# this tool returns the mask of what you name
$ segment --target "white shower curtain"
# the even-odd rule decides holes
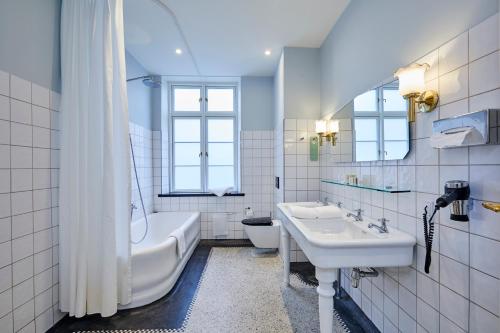
[[[123,0],[63,0],[61,18],[62,108],[60,190],[60,309],[76,317],[97,313],[108,317],[117,311],[117,304],[128,304],[131,300],[130,250],[130,160],[128,142],[128,112],[126,88],[123,18]]]

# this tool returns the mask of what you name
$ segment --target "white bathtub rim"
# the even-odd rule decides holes
[[[170,235],[165,238],[165,240],[161,242],[145,248],[139,249],[134,249],[132,245],[131,252],[132,256],[141,256],[151,254],[159,250],[168,246],[173,242],[177,243],[176,238]],[[191,214],[188,220],[187,220],[180,226],[174,230],[181,228],[185,231],[187,230],[186,224],[194,223],[200,216],[200,212],[181,212],[184,213],[189,213]],[[169,212],[161,212],[157,213],[149,214],[148,217],[154,214],[171,213]],[[137,223],[142,220],[137,220],[132,223]],[[151,230],[147,231],[151,233]]]

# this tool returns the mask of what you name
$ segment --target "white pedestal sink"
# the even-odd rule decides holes
[[[366,218],[362,221],[355,221],[346,217],[348,210],[342,210],[342,217],[334,219],[298,219],[292,216],[289,207],[293,206],[314,207],[322,204],[309,202],[300,202],[296,203],[282,203],[277,205],[284,216],[282,223],[281,233],[284,267],[284,283],[289,284],[290,259],[289,254],[289,234],[293,237],[309,260],[315,267],[318,283],[320,326],[321,333],[331,333],[333,329],[333,297],[335,293],[332,285],[336,278],[338,269],[353,267],[378,267],[407,266],[411,265],[413,257],[413,248],[416,243],[416,238],[408,234],[389,227],[389,233],[380,233],[375,229],[368,228],[368,224],[377,222]]]

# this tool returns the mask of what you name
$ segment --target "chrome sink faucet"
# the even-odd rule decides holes
[[[377,225],[373,223],[369,223],[368,228],[376,228],[379,232],[380,233],[387,233],[389,232],[387,226],[386,222],[390,221],[385,218],[381,218],[377,220],[380,222],[381,222],[381,226]]]
[[[358,221],[363,221],[362,215],[360,214],[364,211],[360,209],[357,209],[353,211],[356,212],[356,215],[349,212],[346,216],[349,217],[353,217],[355,221],[360,222]]]

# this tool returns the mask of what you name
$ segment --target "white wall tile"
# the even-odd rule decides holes
[[[9,96],[10,94],[10,74],[5,72],[0,70],[0,95]]]
[[[40,106],[45,108],[49,108],[50,106],[50,93],[49,89],[33,83],[32,86],[32,104]]]
[[[32,121],[31,104],[25,102],[12,99],[11,100],[11,121],[21,123],[28,124],[28,125],[32,123]]]
[[[466,98],[468,95],[469,84],[468,81],[468,66],[465,66],[444,75],[439,78],[440,98],[440,104],[442,105],[446,104],[462,99]]]
[[[498,51],[485,57],[479,59],[475,61],[470,64],[469,69],[470,91],[471,95],[475,95],[483,93],[500,87],[500,51]]]
[[[491,276],[483,273],[474,269],[470,269],[470,299],[475,303],[486,309],[496,315],[500,315],[500,300],[498,296],[500,292],[500,287],[498,279]]]
[[[499,324],[499,318],[471,302],[470,307],[470,333],[494,332],[498,332]]]
[[[498,278],[500,278],[500,266],[496,260],[489,254],[496,253],[500,253],[500,242],[492,240],[479,236],[474,235],[470,235],[470,266],[478,270]]]
[[[468,329],[468,325],[469,303],[467,299],[463,297],[449,289],[441,285],[440,290],[440,309],[441,313],[463,329],[466,330]]]
[[[498,30],[499,22],[499,14],[497,13],[469,30],[469,50],[470,60],[472,61],[495,51],[499,48],[498,42],[499,40],[499,34]]]
[[[0,120],[0,144],[10,144],[10,125],[9,121]]]
[[[0,95],[0,119],[5,120],[10,120],[10,99],[7,97]]]
[[[469,298],[469,267],[445,256],[440,256],[440,283],[448,288],[464,297]]]
[[[440,243],[440,252],[444,255],[460,262],[467,265],[469,264],[469,234],[463,231],[458,230],[441,225],[440,228],[440,235],[439,239]]]
[[[11,123],[11,145],[26,146],[31,147],[33,141],[32,126],[26,125],[25,124]]]
[[[31,82],[25,80],[14,75],[10,75],[10,96],[13,98],[27,102],[31,103]]]
[[[460,35],[439,48],[439,71],[440,75],[450,72],[468,63],[468,31]]]
[[[30,323],[30,322],[34,320],[34,300],[31,300],[18,308],[14,310],[14,328],[17,332],[19,330]]]

